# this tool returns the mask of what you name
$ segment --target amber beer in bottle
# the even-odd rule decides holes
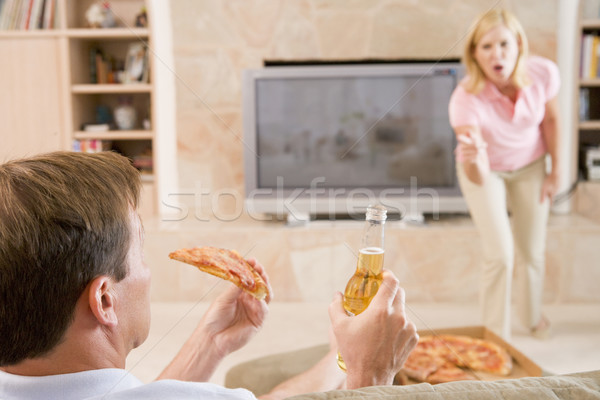
[[[358,256],[358,261],[356,270],[353,276],[349,280],[345,289],[343,303],[344,308],[349,315],[357,315],[366,309],[377,292],[382,282],[382,275],[384,255],[384,225],[386,220],[387,209],[380,205],[376,205],[367,207],[365,224]],[[337,358],[339,367],[346,372],[346,366],[339,352]]]

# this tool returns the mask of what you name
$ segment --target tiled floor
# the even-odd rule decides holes
[[[545,312],[553,324],[554,335],[546,341],[541,341],[528,336],[524,328],[514,325],[512,345],[550,373],[560,374],[600,369],[600,303],[582,304],[564,304],[546,305]],[[326,303],[295,303],[273,302],[270,307],[270,314],[261,332],[244,348],[230,355],[219,367],[210,381],[222,385],[227,370],[238,363],[265,355],[312,346],[326,342],[329,322]],[[175,354],[200,319],[209,303],[181,303],[153,303],[152,326],[148,340],[140,348],[133,351],[128,360],[127,368],[135,375],[144,381],[151,381]],[[410,317],[420,329],[434,329],[447,327],[479,325],[479,316],[476,305],[408,304],[407,308]]]

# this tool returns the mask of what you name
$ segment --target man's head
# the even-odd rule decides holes
[[[77,300],[91,281],[100,276],[107,276],[118,282],[124,279],[129,271],[128,258],[134,235],[131,211],[137,208],[140,189],[139,174],[127,159],[114,153],[89,154],[66,152],[56,152],[0,165],[0,366],[16,364],[25,359],[45,355],[58,344],[72,321]]]

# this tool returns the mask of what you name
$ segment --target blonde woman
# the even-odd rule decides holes
[[[479,17],[475,22],[465,45],[464,58],[467,74],[453,93],[449,106],[450,122],[457,136],[458,145],[456,150],[458,178],[473,220],[481,236],[485,261],[482,273],[481,300],[484,324],[508,340],[511,333],[511,293],[515,247],[523,262],[523,269],[516,271],[517,309],[526,327],[537,337],[548,337],[551,323],[542,315],[541,307],[545,267],[545,250],[546,228],[550,203],[556,192],[558,180],[558,117],[557,94],[560,86],[558,68],[552,61],[528,54],[528,44],[522,26],[514,16],[505,10],[492,10]],[[546,165],[547,153],[552,162],[548,173]],[[512,215],[512,229],[507,211]]]

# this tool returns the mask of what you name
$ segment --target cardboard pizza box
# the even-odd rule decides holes
[[[447,334],[458,335],[462,335],[480,339],[488,340],[497,344],[504,348],[509,353],[512,358],[513,366],[511,373],[509,375],[503,376],[478,371],[473,373],[478,379],[488,381],[506,379],[511,379],[524,377],[543,376],[542,368],[514,347],[505,341],[499,336],[482,326],[473,326],[469,327],[464,327],[446,328],[427,330],[419,330],[419,336]],[[417,383],[413,381],[408,380],[408,383]]]

